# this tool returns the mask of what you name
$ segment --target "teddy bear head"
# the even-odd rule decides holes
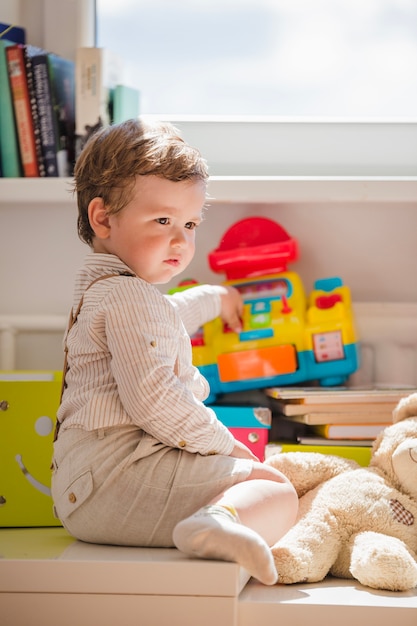
[[[394,424],[385,428],[374,442],[370,467],[379,468],[396,488],[417,500],[417,392],[400,401],[393,413]]]

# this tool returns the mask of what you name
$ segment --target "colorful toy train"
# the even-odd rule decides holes
[[[307,381],[317,381],[324,386],[341,385],[359,366],[359,343],[355,329],[350,290],[339,277],[325,278],[316,281],[312,291],[307,298],[301,279],[297,273],[287,270],[287,262],[297,259],[297,244],[280,225],[266,218],[249,218],[234,225],[225,233],[220,246],[209,255],[210,267],[217,272],[225,272],[227,279],[224,284],[232,285],[240,291],[244,302],[242,331],[238,334],[225,327],[220,318],[207,323],[192,337],[193,361],[210,384],[211,392],[207,402],[211,403],[221,394],[257,388],[292,385]],[[178,288],[189,288],[189,283]]]

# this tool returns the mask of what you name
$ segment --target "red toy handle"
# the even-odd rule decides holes
[[[239,221],[226,231],[218,248],[209,254],[209,263],[212,270],[216,272],[224,272],[228,280],[268,274],[279,273],[286,271],[288,262],[296,260],[298,256],[298,249],[296,240],[290,237],[286,231],[277,223],[267,218],[259,217],[254,217]]]

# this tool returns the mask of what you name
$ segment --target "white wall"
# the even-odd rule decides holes
[[[40,46],[71,59],[75,59],[75,50],[77,46],[87,46],[94,45],[94,30],[95,26],[94,7],[94,0],[1,0],[0,9],[0,21],[7,23],[14,23],[26,28],[27,39],[30,43]]]
[[[198,253],[183,277],[192,277],[202,282],[220,282],[225,278],[210,271],[207,261],[207,254],[218,246],[223,233],[237,220],[255,215],[262,215],[278,221],[300,242],[300,259],[290,267],[301,275],[307,290],[312,288],[314,280],[327,276],[340,275],[346,284],[351,287],[354,303],[371,302],[417,303],[417,282],[414,275],[417,262],[416,234],[417,230],[417,207],[415,203],[387,203],[259,204],[225,203],[213,203],[207,212],[205,221],[197,233]],[[76,207],[71,199],[67,204],[45,204],[31,203],[5,205],[0,202],[0,230],[3,236],[0,248],[0,315],[12,314],[61,315],[67,317],[72,295],[73,277],[88,248],[78,240],[76,233]],[[29,333],[18,336],[18,366],[22,368],[60,368],[62,361],[61,341],[62,332],[44,335]]]
[[[237,220],[259,214],[277,221],[299,242],[300,259],[290,267],[300,274],[307,289],[311,289],[315,280],[327,276],[340,275],[346,284],[350,286],[354,300],[365,302],[417,302],[417,283],[415,279],[417,266],[417,207],[410,204],[355,204],[349,203],[314,205],[308,203],[293,205],[276,203],[276,205],[215,205],[207,210],[205,221],[197,232],[198,254],[186,273],[197,280],[219,282],[225,277],[211,273],[207,261],[207,254],[218,246],[225,231]]]

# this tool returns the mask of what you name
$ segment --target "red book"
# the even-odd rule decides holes
[[[32,116],[32,109],[26,74],[25,60],[23,46],[19,44],[6,47],[7,62],[17,131],[23,172],[25,177],[35,177],[39,176],[39,172],[35,134],[34,122]]]

